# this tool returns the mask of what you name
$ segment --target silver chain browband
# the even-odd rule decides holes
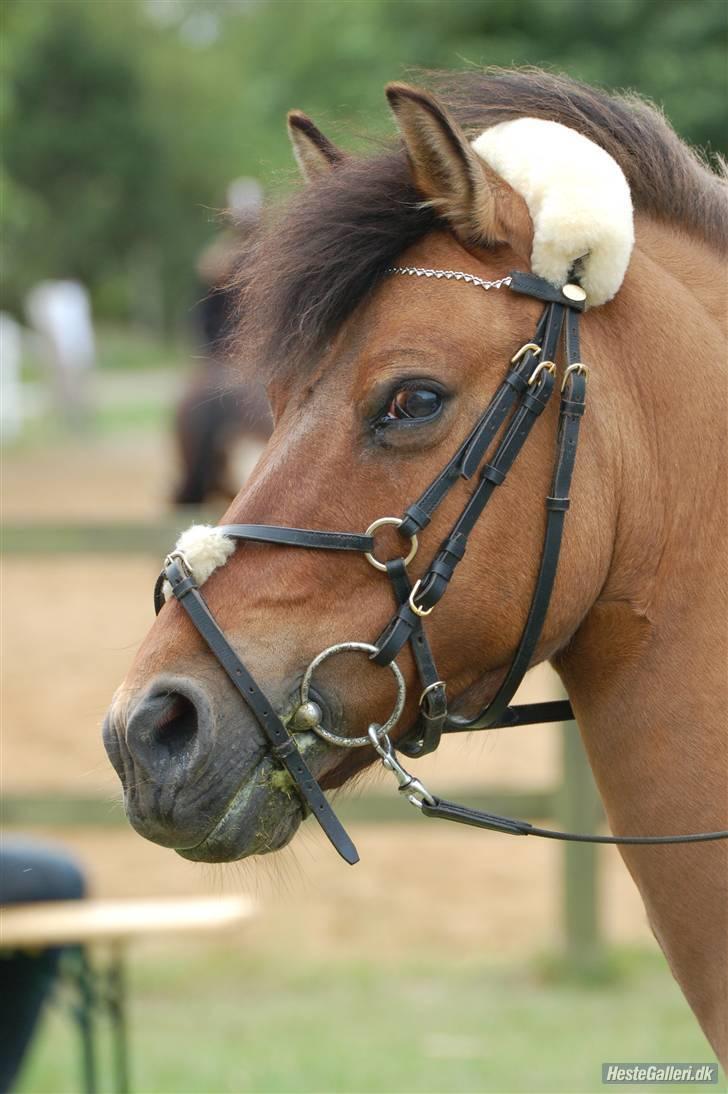
[[[411,276],[462,281],[482,288],[486,291],[493,288],[498,289],[504,286],[510,286],[512,280],[511,276],[506,276],[497,280],[491,281],[482,279],[474,275],[459,271],[423,268],[407,266],[396,266],[387,268],[386,273],[393,274],[402,274]]]

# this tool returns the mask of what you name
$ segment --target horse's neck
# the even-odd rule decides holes
[[[646,808],[647,801],[620,791],[624,779],[647,778],[647,768],[681,768],[693,754],[698,766],[718,748],[724,736],[726,678],[725,477],[726,384],[722,330],[701,296],[690,289],[704,276],[709,304],[718,278],[717,268],[704,272],[688,241],[672,246],[673,268],[665,264],[663,235],[657,229],[635,256],[619,310],[606,314],[594,340],[599,383],[590,384],[590,406],[583,425],[600,433],[599,446],[608,461],[603,473],[613,478],[613,512],[602,517],[614,521],[612,561],[601,594],[557,664],[581,716],[596,767],[602,763],[606,806],[620,823],[626,810]],[[649,799],[656,808],[664,806],[671,793]],[[684,270],[688,285],[676,277]]]
[[[602,330],[604,377],[596,389],[614,394],[608,412],[592,399],[590,415],[610,414],[603,431],[612,434],[611,468],[616,490],[614,554],[604,590],[557,665],[574,704],[594,772],[614,831],[652,834],[726,828],[726,634],[724,537],[726,532],[724,442],[726,417],[723,336],[715,309],[715,290],[723,283],[710,255],[697,263],[692,244],[674,244],[669,266],[659,231],[635,258],[616,324]],[[721,1038],[718,1010],[725,985],[726,917],[724,844],[667,848],[642,848],[625,851],[626,860],[642,892],[652,925],[686,994],[715,1046]]]
[[[688,589],[675,586],[674,577],[704,590],[707,573],[721,578],[723,569],[711,549],[715,536],[724,532],[722,498],[715,497],[718,478],[725,474],[724,434],[726,409],[724,333],[715,292],[725,283],[717,255],[684,239],[666,246],[663,232],[651,228],[635,257],[616,318],[603,313],[598,338],[601,351],[599,387],[591,408],[610,458],[617,509],[613,557],[605,592],[607,598],[673,608]]]

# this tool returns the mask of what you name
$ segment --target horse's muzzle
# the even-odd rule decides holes
[[[187,857],[207,861],[227,861],[279,848],[291,838],[303,816],[298,797],[277,776],[267,746],[254,720],[236,706],[232,717],[228,704],[188,677],[167,676],[158,678],[128,704],[114,702],[103,726],[104,745],[123,785],[126,811],[131,824],[142,835]]]

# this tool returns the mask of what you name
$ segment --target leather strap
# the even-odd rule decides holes
[[[421,807],[423,814],[428,817],[447,820],[481,829],[493,830],[519,836],[535,835],[539,837],[570,842],[625,845],[645,845],[705,842],[728,838],[728,830],[680,835],[650,836],[619,836],[573,833],[534,826],[528,822],[466,807],[444,799],[433,797],[431,802],[423,801]]]
[[[304,529],[284,526],[249,524],[220,525],[220,531],[230,538],[242,540],[306,548],[352,551],[370,554],[374,549],[374,541],[372,536],[331,531]]]
[[[511,280],[509,286],[510,290],[517,293],[527,295],[547,302],[558,303],[568,307],[575,312],[583,312],[587,300],[574,300],[564,294],[562,290],[544,279],[532,273],[513,271],[510,276]]]
[[[286,526],[255,524],[218,525],[219,530],[229,538],[244,541],[265,543],[302,548],[352,551],[370,554],[374,549],[374,541],[372,536],[361,534],[321,530],[302,529]],[[163,569],[156,580],[153,594],[155,614],[159,613],[165,602],[164,591],[165,573]]]
[[[177,558],[172,558],[166,566],[164,574],[176,597],[200,635],[227,675],[238,692],[253,714],[271,746],[272,753],[285,767],[294,781],[303,799],[333,845],[348,864],[355,864],[359,859],[358,852],[330,805],[302,756],[296,744],[270,702],[231,646],[209,610],[195,580]]]
[[[526,392],[529,379],[539,359],[535,352],[528,350],[519,361],[515,360],[485,411],[443,470],[417,500],[406,509],[400,530],[404,536],[419,532],[429,524],[432,515],[459,477],[467,479],[473,475],[516,400]],[[548,316],[548,309],[544,309],[534,334],[533,344],[541,347]]]
[[[420,531],[428,525],[434,512],[457,481],[461,478],[469,479],[474,474],[517,399],[525,394],[528,388],[528,381],[537,363],[537,357],[530,349],[517,363],[513,364],[484,412],[443,470],[427,488],[419,498],[406,509],[400,530],[403,535],[410,536]],[[545,311],[534,334],[534,344],[539,345],[546,323]]]
[[[416,598],[417,607],[424,611],[430,611],[444,594],[457,566],[464,556],[469,537],[496,487],[502,484],[540,414],[544,410],[553,391],[554,378],[551,372],[543,370],[532,388],[528,387],[522,394],[518,405],[490,462],[481,469],[480,481],[422,579]],[[419,617],[408,602],[401,605],[396,614],[376,641],[379,653],[372,659],[379,665],[389,664],[410,638]],[[565,310],[558,305],[549,305],[539,325],[543,332],[543,352],[554,353],[560,334]]]
[[[442,733],[452,734],[471,731],[475,729],[486,729],[490,730],[553,722],[561,722],[574,720],[573,708],[568,700],[552,700],[515,706],[507,706],[499,718],[485,725],[472,726],[467,719],[449,715]]]
[[[410,636],[411,647],[422,691],[419,707],[419,719],[415,727],[403,738],[398,739],[397,748],[409,757],[417,757],[433,752],[439,745],[443,728],[447,717],[447,704],[445,684],[439,678],[430,646],[421,620],[418,618]],[[404,559],[398,558],[387,563],[387,573],[392,584],[396,602],[401,605],[407,602],[412,590],[412,585],[406,570]]]
[[[467,719],[457,715],[449,715],[448,726],[457,726],[459,730],[489,728],[502,719],[509,704],[529,667],[543,628],[555,581],[559,561],[565,516],[569,506],[569,493],[577,448],[580,423],[585,408],[586,378],[583,372],[568,372],[561,401],[556,460],[552,480],[550,495],[546,498],[547,522],[540,567],[526,623],[515,655],[506,675],[493,699],[475,718]],[[572,339],[571,352],[579,349]]]

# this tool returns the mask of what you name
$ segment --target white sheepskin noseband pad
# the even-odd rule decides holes
[[[630,191],[622,169],[608,153],[586,137],[559,123],[533,118],[521,118],[496,125],[484,131],[472,144],[474,152],[526,200],[534,228],[533,248],[531,262],[533,271],[559,288],[566,284],[575,262],[590,307],[611,300],[621,286],[629,262],[634,240],[633,211]]]
[[[202,585],[216,569],[224,564],[235,550],[236,542],[225,535],[219,527],[198,524],[190,527],[181,534],[174,548],[183,554],[198,585]],[[169,583],[165,582],[163,588],[165,599],[169,599],[172,593]]]

